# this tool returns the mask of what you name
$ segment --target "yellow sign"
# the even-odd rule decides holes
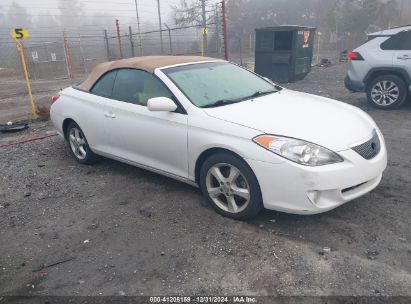
[[[28,29],[22,28],[14,28],[11,34],[13,38],[18,39],[25,39],[29,37],[29,34]]]
[[[203,30],[203,34],[206,35],[208,35],[208,28],[207,27],[202,29]]]

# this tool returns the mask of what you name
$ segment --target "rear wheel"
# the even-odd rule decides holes
[[[258,182],[251,168],[240,158],[228,153],[218,153],[209,157],[202,166],[200,173],[200,185],[203,192],[211,206],[219,213],[227,217],[235,219],[248,219],[257,215],[263,207],[260,189]]]
[[[66,137],[72,153],[76,160],[82,164],[90,164],[94,163],[97,159],[97,155],[92,152],[89,146],[86,138],[83,132],[79,126],[75,122],[71,122],[68,127],[66,133],[67,131]]]
[[[400,107],[403,104],[407,97],[407,88],[405,83],[400,77],[393,75],[384,75],[376,78],[368,85],[367,90],[367,98],[371,105],[377,108],[384,109],[392,109]]]

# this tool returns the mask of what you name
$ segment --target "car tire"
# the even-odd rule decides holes
[[[252,170],[244,160],[232,154],[221,152],[212,155],[206,159],[202,165],[200,172],[200,186],[203,193],[206,197],[210,205],[220,214],[233,219],[244,220],[254,217],[260,212],[263,206],[261,191],[256,177]]]
[[[367,98],[369,103],[374,107],[381,109],[394,109],[400,107],[404,103],[407,98],[407,87],[404,81],[399,77],[395,75],[383,75],[378,77],[371,81],[367,87]]]
[[[86,138],[83,132],[76,122],[71,122],[67,128],[66,133],[66,137],[70,150],[72,154],[79,163],[88,165],[93,164],[98,160],[98,156],[92,152],[89,146]]]

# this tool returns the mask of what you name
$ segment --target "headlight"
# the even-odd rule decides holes
[[[343,162],[343,159],[337,153],[312,143],[297,139],[270,135],[260,135],[253,139],[254,142],[268,150],[278,155],[300,164],[310,166],[318,166],[335,163]]]

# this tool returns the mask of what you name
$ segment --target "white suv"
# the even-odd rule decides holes
[[[378,108],[387,109],[397,108],[402,105],[411,94],[411,26],[404,26],[369,34],[368,41],[356,49],[348,55],[350,60],[348,73],[345,79],[345,85],[348,90],[355,92],[366,92],[368,100],[372,105]]]

